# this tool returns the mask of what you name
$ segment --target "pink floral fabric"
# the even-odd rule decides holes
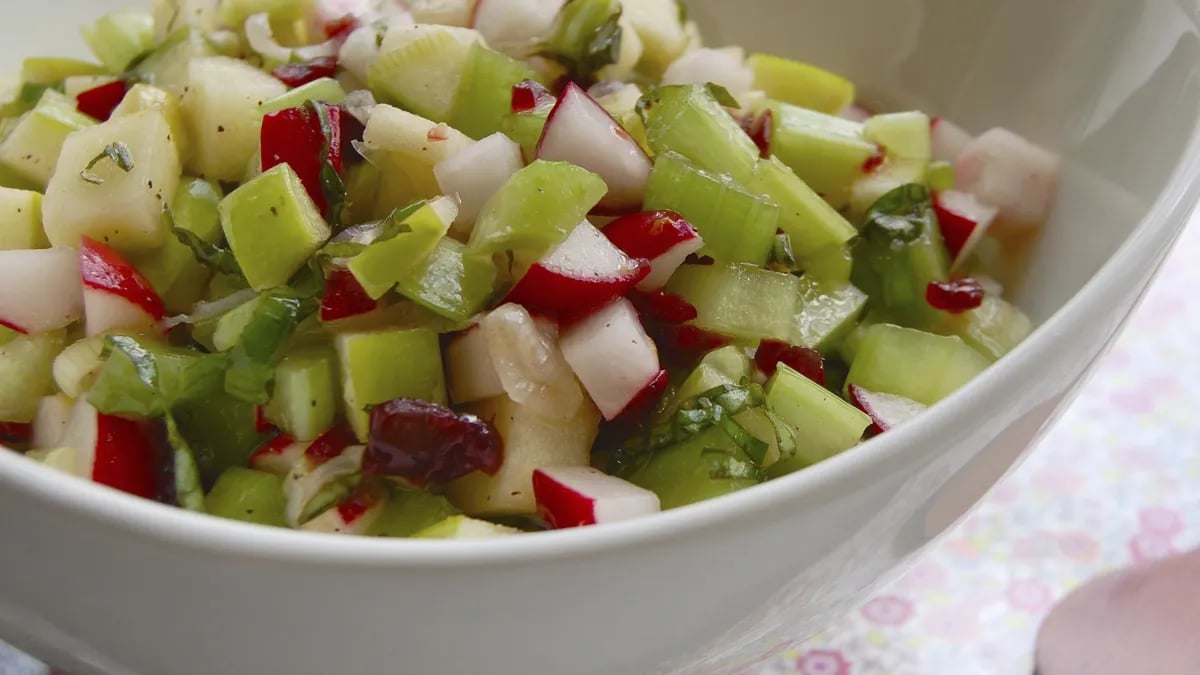
[[[767,664],[747,671],[749,675],[1028,675],[1032,669],[1031,649],[1042,618],[1067,592],[1103,571],[1200,547],[1200,423],[1200,351],[1195,344],[1200,330],[1200,270],[1200,228],[1197,224],[1186,233],[1123,336],[1071,408],[1020,469],[993,490],[981,506],[903,576],[813,640],[781,646]]]

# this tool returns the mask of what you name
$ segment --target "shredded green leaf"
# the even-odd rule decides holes
[[[225,389],[228,394],[248,403],[263,405],[270,401],[276,368],[301,321],[318,310],[319,304],[315,298],[288,287],[282,287],[264,293],[238,342],[228,354],[231,366],[225,373]]]
[[[864,237],[871,239],[882,239],[905,243],[914,241],[920,237],[927,228],[937,228],[936,216],[933,210],[930,192],[926,186],[919,184],[906,184],[892,190],[877,200],[867,212],[864,226],[862,230]]]
[[[187,440],[179,430],[173,415],[167,412],[164,420],[167,432],[167,440],[173,451],[173,470],[176,500],[179,506],[188,510],[205,513],[205,496],[194,452]]]
[[[107,145],[102,152],[92,159],[80,173],[80,177],[87,182],[96,185],[103,184],[104,180],[90,172],[98,163],[106,159],[111,160],[118,168],[127,173],[134,169],[134,162],[128,146],[120,141]]]
[[[622,13],[621,5],[613,0],[569,0],[559,12],[557,31],[550,44],[538,54],[555,61],[566,67],[573,80],[584,82],[594,81],[594,74],[606,66],[616,63],[619,58],[623,35],[623,31],[619,23]]]
[[[241,268],[232,251],[219,245],[208,242],[190,230],[175,226],[169,210],[164,210],[164,218],[170,219],[170,230],[179,241],[190,249],[193,255],[198,262],[216,272],[240,278],[244,278]]]
[[[734,108],[740,108],[741,104],[737,100],[725,87],[711,82],[705,83],[705,91],[723,107]]]
[[[329,111],[325,104],[311,99],[305,104],[318,118],[324,140],[320,155],[321,166],[320,175],[322,192],[326,199],[328,212],[325,214],[330,225],[340,226],[347,195],[343,179],[331,162],[332,144],[332,139],[335,132]]]

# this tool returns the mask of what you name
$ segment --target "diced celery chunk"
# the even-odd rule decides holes
[[[332,104],[340,104],[345,100],[346,92],[340,83],[332,78],[320,78],[291,90],[284,94],[263,102],[259,108],[263,116],[268,114],[295,107],[299,107],[311,100],[326,102]]]
[[[485,539],[519,534],[522,532],[515,528],[469,517],[464,515],[454,515],[409,535],[413,538],[422,539]]]
[[[696,308],[698,315],[694,323],[701,328],[738,339],[756,342],[765,338],[789,341],[792,335],[795,311],[800,293],[800,279],[792,275],[774,272],[747,264],[727,265],[719,264],[711,265],[684,265],[672,278],[667,287],[669,292],[679,295]]]
[[[256,405],[239,400],[223,392],[180,408],[174,413],[181,433],[188,441],[196,456],[198,466],[206,480],[214,480],[226,469],[233,466],[245,466],[252,452],[266,440],[256,429]]]
[[[439,315],[452,320],[465,321],[484,309],[494,292],[497,273],[497,268],[489,256],[467,254],[465,245],[450,238],[443,238],[417,271],[400,282],[397,289],[400,294]]]
[[[656,88],[647,95],[645,109],[647,142],[655,155],[671,152],[681,155],[701,170],[717,174],[728,174],[738,181],[744,181],[752,176],[760,154],[756,145],[734,120],[702,85],[679,85]]]
[[[509,113],[502,118],[500,125],[500,131],[520,145],[525,161],[531,161],[536,155],[537,146],[543,133],[548,116],[548,110],[517,113]]]
[[[268,418],[275,422],[287,434],[298,441],[311,441],[332,427],[338,415],[340,396],[336,354],[326,346],[297,351],[285,357],[276,368],[274,393],[266,411]]]
[[[0,381],[6,384],[0,388],[0,420],[14,422],[29,422],[33,419],[40,398],[53,392],[54,386],[52,371],[53,360],[65,347],[65,330],[38,335],[15,335],[0,347]]]
[[[359,439],[367,440],[369,428],[368,407],[398,398],[415,398],[445,405],[447,398],[438,334],[428,328],[340,334],[336,338],[342,381],[342,391],[347,418]]]
[[[454,99],[450,120],[453,126],[472,138],[481,139],[501,130],[504,118],[511,113],[512,87],[525,80],[537,80],[537,74],[523,63],[491,49],[479,42],[471,46],[462,77]]]
[[[862,175],[853,185],[849,204],[849,211],[852,217],[861,217],[877,201],[888,193],[902,186],[912,184],[926,184],[928,180],[928,162],[915,160],[889,159],[882,166],[878,167],[871,173]]]
[[[193,305],[202,298],[211,276],[209,268],[197,261],[191,249],[172,235],[160,248],[133,256],[130,260],[147,279],[163,300],[168,311],[178,313],[190,311]],[[210,244],[217,244],[223,237],[218,206],[222,198],[220,188],[210,182],[193,178],[184,180],[176,191],[171,203],[172,220],[175,227],[191,232]]]
[[[956,184],[956,176],[954,168],[951,163],[943,161],[935,161],[929,164],[927,172],[927,178],[930,188],[935,192],[940,192],[954,189]]]
[[[851,121],[779,102],[772,101],[767,105],[771,115],[771,132],[768,151],[784,162],[806,183],[836,208],[841,208],[848,200],[852,184],[862,173],[864,164],[876,152],[877,146],[863,138],[861,125]]]
[[[795,432],[795,455],[781,459],[767,471],[773,476],[783,475],[836,455],[858,444],[871,421],[868,416],[833,393],[784,364],[779,364],[777,371],[766,386],[767,407],[791,426]]]
[[[829,247],[840,246],[857,236],[857,230],[838,211],[833,208],[803,181],[786,165],[776,157],[758,160],[754,177],[747,184],[750,189],[763,195],[780,206],[779,228],[788,235],[795,254],[803,257]]]
[[[646,191],[645,206],[647,210],[671,210],[680,213],[698,230],[705,242],[703,253],[721,262],[744,262],[764,265],[774,245],[777,228],[780,221],[780,206],[766,199],[752,194],[726,178],[700,170],[678,154],[667,152],[657,157]]]
[[[622,5],[618,0],[574,0],[562,6],[556,21],[556,30],[549,40],[548,51],[554,54],[565,63],[574,65],[576,69],[585,69],[590,52],[595,49],[593,41],[606,25],[621,15]]]
[[[42,195],[37,192],[0,187],[0,250],[10,250],[44,248],[49,246],[42,225],[41,211]]]
[[[607,192],[607,186],[599,176],[570,163],[537,160],[516,173],[486,202],[472,232],[468,247],[470,253],[492,253],[507,250],[520,251],[536,259],[551,247],[559,243],[580,223]]]
[[[154,24],[152,16],[148,13],[134,10],[124,10],[104,16],[82,30],[83,37],[92,51],[112,74],[121,74],[133,60],[149,50],[153,45],[154,33]]]
[[[443,496],[421,491],[412,491],[395,488],[385,504],[381,513],[367,532],[368,536],[391,537],[409,537],[419,532],[430,528],[460,512]]]
[[[852,330],[865,308],[868,298],[864,293],[850,283],[821,282],[805,278],[800,282],[800,299],[790,340],[792,344],[814,348],[824,353],[831,353],[838,345],[844,336]]]
[[[853,83],[833,73],[813,65],[768,54],[757,53],[749,56],[747,64],[754,72],[754,89],[763,91],[769,98],[832,115],[836,115],[855,101],[855,88]]]
[[[380,53],[369,69],[369,88],[386,100],[396,103],[423,117],[436,121],[449,121],[454,97],[463,75],[472,46],[482,41],[481,35],[472,29],[425,24],[411,25],[396,23],[389,28],[380,48]]]
[[[930,161],[932,157],[931,124],[928,115],[912,110],[911,112],[888,113],[873,116],[864,123],[863,134],[866,139],[883,147],[890,158],[921,161]]]
[[[847,380],[847,386],[854,384],[870,391],[892,394],[906,397],[926,405],[933,405],[948,396],[984,371],[990,363],[988,359],[957,337],[947,337],[889,324],[876,324],[865,330],[859,341]]]
[[[283,485],[283,477],[272,474],[239,467],[232,467],[223,472],[206,498],[204,507],[209,514],[224,518],[263,525],[281,527],[288,527],[285,515],[286,502]]]
[[[745,455],[719,426],[713,426],[687,440],[659,450],[643,465],[626,477],[630,482],[656,493],[664,510],[683,506],[728,494],[756,485],[762,481],[761,471]]]
[[[947,315],[947,332],[958,336],[984,355],[993,360],[999,359],[1017,346],[1032,332],[1033,326],[1029,318],[1018,308],[1001,298],[987,294],[981,306],[958,315]]]
[[[262,13],[268,14],[272,20],[283,22],[304,19],[312,4],[312,0],[222,0],[218,5],[218,16],[222,24],[228,26],[241,26],[250,16]]]
[[[107,74],[103,67],[95,64],[68,58],[46,57],[29,57],[22,62],[21,73],[21,81],[26,84],[50,86],[57,85],[67,78],[75,76],[97,76]]]
[[[838,246],[823,248],[804,256],[797,256],[800,268],[808,279],[826,282],[849,282],[852,274],[853,256],[849,245]]]
[[[76,111],[74,102],[58,92],[48,88],[42,95],[36,106],[22,117],[0,142],[0,168],[24,184],[10,184],[9,187],[28,187],[41,191],[45,189],[58,164],[60,153],[67,138],[71,133],[95,125],[95,121],[83,114]]]
[[[443,197],[423,205],[399,224],[406,230],[386,240],[376,242],[350,260],[349,270],[370,297],[379,299],[397,284],[421,273],[427,259],[447,232],[457,213],[457,205],[452,198]]]
[[[298,177],[288,164],[280,164],[239,188],[223,199],[219,206],[223,232],[250,286],[256,290],[263,290],[284,284],[330,236],[330,230]]]

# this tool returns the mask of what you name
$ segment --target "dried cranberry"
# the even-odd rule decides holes
[[[292,88],[296,88],[322,78],[333,78],[336,74],[338,65],[337,58],[330,56],[316,58],[303,62],[285,64],[276,68],[271,72],[274,76]]]
[[[669,324],[683,324],[695,319],[698,315],[696,308],[689,303],[680,296],[661,290],[647,292],[633,292],[629,297],[644,318],[663,322]]]
[[[324,322],[330,322],[364,314],[376,309],[380,304],[368,295],[356,278],[349,270],[336,269],[331,271],[326,281],[326,286],[320,309],[320,319]]]
[[[954,314],[965,312],[977,308],[982,305],[985,293],[984,289],[978,280],[966,277],[945,282],[937,281],[930,282],[926,289],[926,300],[931,307]]]
[[[12,444],[19,443],[28,443],[32,438],[32,424],[28,423],[12,422],[0,422],[0,443]]]
[[[715,259],[707,255],[691,254],[685,259],[685,264],[710,266],[715,264]]]
[[[314,439],[305,451],[305,457],[319,464],[330,460],[342,454],[345,449],[358,442],[353,432],[346,427],[338,426],[327,431]]]
[[[769,148],[773,125],[773,115],[771,111],[767,110],[757,117],[750,115],[739,120],[739,124],[743,130],[759,149],[761,157],[766,158],[770,156]]]
[[[886,157],[886,149],[882,146],[876,145],[874,153],[863,162],[862,169],[863,173],[869,174],[874,172],[884,164]]]
[[[351,33],[359,27],[358,19],[353,14],[348,14],[326,24],[325,29],[325,33],[328,39],[338,41],[343,41],[348,38]]]
[[[824,361],[820,353],[810,348],[793,346],[785,342],[778,340],[767,339],[761,341],[755,355],[755,365],[767,376],[773,375],[777,369],[778,364],[782,363],[811,380],[823,386],[825,385]]]
[[[478,470],[493,476],[503,463],[503,441],[492,423],[470,414],[458,413],[442,405],[414,399],[398,399],[373,407],[370,414],[371,429],[363,463],[364,473],[404,478],[416,485],[444,484]]]
[[[82,92],[77,97],[77,110],[99,121],[107,121],[116,107],[121,103],[128,91],[128,84],[120,79]]]

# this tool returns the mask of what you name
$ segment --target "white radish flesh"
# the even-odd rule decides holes
[[[22,332],[34,334],[47,332],[68,326],[83,317],[83,296],[78,254],[70,248],[52,248],[50,249],[0,251],[0,324]]]
[[[567,361],[605,418],[611,420],[619,416],[638,394],[659,375],[660,367],[656,346],[647,334],[632,303],[625,299],[620,299],[565,330],[560,340],[560,344]]]
[[[591,467],[547,467],[534,471],[533,485],[540,515],[553,527],[557,529],[623,521],[660,511],[660,501],[656,494],[616,477],[611,476]]]
[[[984,203],[997,207],[999,211],[994,227],[1002,234],[1015,234],[1040,226],[1049,218],[1054,201],[1060,169],[1060,157],[1003,128],[994,128],[973,140],[958,157],[955,165],[958,189],[972,194]]]
[[[521,147],[502,133],[496,133],[468,146],[464,149],[434,165],[433,171],[442,193],[458,199],[460,207],[452,229],[457,233],[469,236],[473,224],[486,202],[516,173],[524,166]]]

